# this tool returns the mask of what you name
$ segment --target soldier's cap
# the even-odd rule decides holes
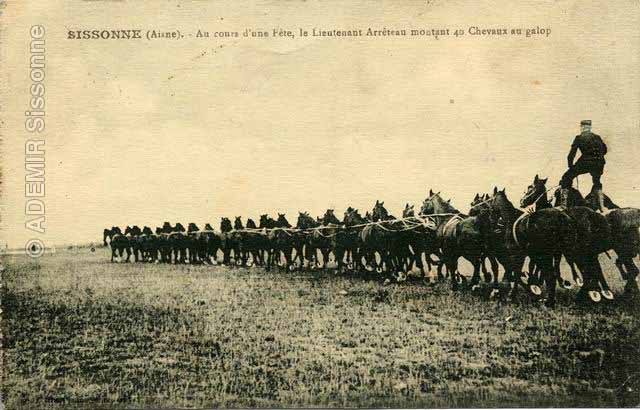
[[[592,121],[590,120],[582,120],[580,124],[581,125],[586,125],[590,126],[592,125]]]

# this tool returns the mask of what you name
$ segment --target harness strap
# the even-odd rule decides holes
[[[517,236],[517,227],[520,222],[524,219],[531,215],[525,212],[518,217],[514,223],[512,227],[512,234],[514,239],[516,243],[519,247],[521,246]]]

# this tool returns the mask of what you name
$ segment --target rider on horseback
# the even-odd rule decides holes
[[[565,172],[560,181],[561,189],[560,193],[561,203],[561,207],[567,208],[568,197],[570,188],[574,179],[579,175],[588,173],[592,175],[593,186],[592,190],[597,200],[598,207],[602,213],[604,210],[604,198],[600,179],[603,173],[605,162],[604,156],[607,154],[607,147],[600,136],[591,132],[591,120],[584,120],[580,122],[581,128],[581,134],[576,136],[570,150],[568,157],[568,165],[569,169]],[[581,153],[581,156],[575,164],[573,162],[578,149]]]

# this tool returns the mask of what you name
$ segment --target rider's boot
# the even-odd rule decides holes
[[[598,208],[597,211],[601,213],[604,213],[605,209],[606,209],[604,205],[604,196],[603,192],[601,188],[597,188],[599,189],[595,189],[596,203]]]
[[[560,191],[560,199],[559,208],[565,211],[568,207],[568,205],[569,189],[565,188],[561,188]]]

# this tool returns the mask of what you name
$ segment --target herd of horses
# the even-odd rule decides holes
[[[505,190],[494,189],[492,194],[475,195],[468,215],[462,213],[440,195],[430,190],[418,213],[407,203],[401,219],[390,215],[380,200],[363,217],[357,209],[348,207],[341,221],[330,208],[322,217],[314,218],[305,212],[300,212],[294,228],[282,213],[275,219],[262,214],[257,224],[250,218],[244,226],[241,218],[223,218],[218,232],[207,223],[201,231],[193,222],[186,227],[179,223],[174,226],[167,222],[153,231],[148,227],[127,226],[123,233],[117,226],[104,230],[104,244],[111,246],[111,260],[134,257],[136,262],[217,264],[220,251],[223,265],[263,266],[267,269],[325,269],[332,257],[338,272],[351,271],[377,275],[384,280],[404,280],[409,272],[417,268],[423,276],[435,266],[439,280],[449,277],[454,290],[464,286],[477,287],[481,282],[481,271],[485,282],[496,289],[507,289],[513,293],[520,286],[537,295],[542,293],[541,288],[546,285],[546,306],[555,306],[556,286],[574,286],[560,275],[560,265],[563,257],[571,268],[573,281],[579,286],[578,300],[595,302],[614,297],[604,276],[599,259],[599,254],[615,252],[615,264],[626,283],[625,296],[637,299],[640,294],[636,280],[639,270],[634,261],[640,250],[640,208],[619,208],[607,196],[605,204],[609,210],[605,213],[596,212],[596,203],[591,193],[584,199],[578,190],[571,188],[568,207],[559,207],[559,193],[555,188],[547,189],[546,180],[536,176],[516,208],[508,198]],[[467,259],[474,267],[470,280],[458,272],[459,258]],[[548,198],[555,192],[556,207]],[[504,270],[503,281],[499,282],[500,267]]]

